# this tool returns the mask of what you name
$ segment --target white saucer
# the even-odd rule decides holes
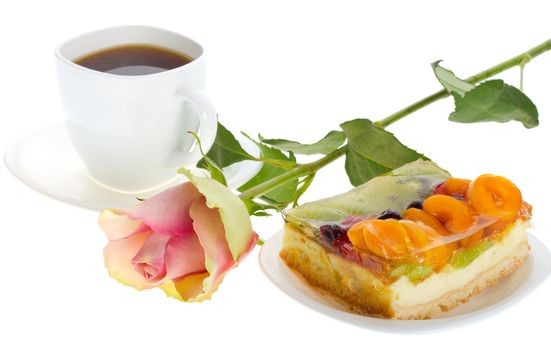
[[[465,303],[430,320],[391,320],[368,317],[349,312],[339,304],[309,287],[305,282],[289,269],[279,256],[279,252],[282,246],[283,230],[273,236],[263,245],[259,255],[259,262],[262,270],[273,283],[286,294],[300,303],[312,309],[332,318],[361,327],[384,332],[407,333],[419,333],[430,332],[462,325],[466,325],[490,316],[509,307],[526,296],[540,285],[551,274],[551,253],[535,236],[529,235],[529,241],[532,248],[529,258],[519,269],[493,287],[487,290]]]
[[[6,152],[4,160],[8,168],[17,178],[30,187],[48,196],[70,204],[89,209],[98,210],[105,208],[123,208],[136,204],[136,198],[147,198],[169,187],[187,180],[182,176],[176,176],[174,181],[162,187],[148,192],[132,194],[121,193],[109,190],[97,184],[88,177],[85,167],[73,147],[66,132],[64,124],[60,122],[41,129],[21,139],[10,147]],[[260,170],[262,163],[254,161],[245,161],[231,165],[223,170],[230,188],[235,188],[246,182]],[[255,144],[244,137],[239,140],[245,150],[254,156],[259,156],[259,150]]]

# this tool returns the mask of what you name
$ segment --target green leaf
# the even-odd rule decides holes
[[[521,91],[515,87],[504,83],[502,80],[490,80],[476,86],[459,78],[451,71],[439,66],[440,60],[432,64],[433,69],[436,76],[442,85],[453,95],[455,102],[455,111],[450,115],[449,120],[464,123],[484,122],[488,121],[505,122],[516,120],[522,122],[526,128],[532,128],[539,124],[537,108],[527,96]]]
[[[213,179],[221,183],[222,185],[227,186],[227,182],[223,173],[219,167],[209,158],[205,155],[204,158],[208,165],[208,169],[212,179]]]
[[[291,152],[288,157],[282,152],[278,150],[262,144],[258,143],[262,158],[266,160],[258,173],[246,183],[239,188],[238,191],[243,192],[252,187],[284,173],[289,170],[290,165],[296,166],[296,159]],[[291,203],[298,185],[298,180],[293,180],[264,195],[262,198],[277,204],[282,203]],[[278,161],[286,166],[278,166]]]
[[[214,143],[206,155],[220,168],[223,168],[235,163],[245,160],[258,160],[246,152],[231,132],[220,123],[218,123],[217,135]],[[200,168],[207,168],[207,165],[204,159],[199,161],[196,166]]]
[[[303,178],[300,182],[300,187],[298,187],[293,198],[293,207],[295,207],[298,205],[298,201],[300,198],[306,191],[309,187],[313,181],[315,176],[315,172]]]
[[[200,151],[203,157],[203,160],[205,164],[205,168],[208,169],[212,179],[213,179],[225,186],[227,186],[227,183],[222,171],[221,170],[214,161],[209,158],[204,152],[202,146],[199,136],[195,132],[190,132],[195,138],[198,145]]]
[[[302,144],[298,142],[282,139],[266,139],[259,135],[260,141],[282,151],[288,151],[297,154],[311,155],[318,154],[324,154],[326,155],[338,149],[343,144],[346,139],[343,132],[339,131],[331,131],[320,140],[312,144]]]
[[[389,168],[380,165],[362,156],[349,147],[347,147],[346,154],[345,165],[345,169],[349,177],[351,184],[355,186],[358,186],[381,174],[388,172]]]
[[[451,71],[440,66],[439,63],[442,61],[440,60],[432,63],[432,67],[435,74],[437,78],[446,90],[451,93],[454,92],[463,97],[465,93],[476,87],[472,84],[467,82],[459,78]]]
[[[522,92],[518,89],[510,85],[504,83],[503,80],[489,80],[477,86],[462,97],[456,93],[452,93],[455,101],[455,111],[449,116],[449,120],[462,123],[468,123],[494,121],[503,123],[514,120],[522,122],[526,128],[532,128],[538,126],[539,122],[537,108],[529,98]]]
[[[399,142],[397,138],[391,133],[381,128],[377,127],[368,119],[356,119],[340,124],[348,140],[345,167],[351,183],[355,186],[359,185],[378,175],[383,174],[415,160],[427,158]]]
[[[247,198],[242,199],[248,210],[249,214],[249,215],[260,216],[270,216],[272,215],[267,212],[267,210],[272,210],[279,211],[282,209],[278,207],[268,204],[260,203],[251,199]]]

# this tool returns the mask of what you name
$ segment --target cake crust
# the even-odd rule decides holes
[[[326,251],[320,244],[303,235],[297,228],[287,223],[285,228],[283,248],[280,252],[280,256],[290,268],[317,290],[331,297],[348,309],[357,313],[379,317],[389,318],[393,316],[391,305],[391,292],[384,283],[369,271],[360,266],[352,263],[335,254]]]
[[[427,319],[442,311],[446,311],[459,305],[497,283],[503,278],[516,270],[524,261],[529,254],[530,248],[525,235],[515,246],[514,253],[501,260],[478,274],[463,287],[452,289],[428,302],[412,305],[401,305],[391,284],[385,283],[368,270],[331,252],[327,251],[324,247],[305,235],[298,229],[292,225],[286,223],[283,246],[280,255],[287,265],[310,285],[323,294],[329,296],[347,309],[355,313],[377,317],[399,319]]]

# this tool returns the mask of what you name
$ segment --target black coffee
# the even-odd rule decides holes
[[[112,73],[111,74],[132,76],[152,74],[176,68],[191,62],[192,58],[182,53],[174,51],[161,47],[143,44],[134,44],[130,45],[118,46],[105,49],[77,58],[74,62],[87,68],[102,72]]]

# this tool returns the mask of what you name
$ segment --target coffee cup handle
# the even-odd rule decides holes
[[[178,95],[182,96],[185,100],[190,102],[193,106],[199,117],[199,128],[196,132],[200,139],[202,148],[205,153],[210,149],[214,142],[216,137],[218,121],[216,112],[211,102],[202,91],[196,90],[190,90],[184,89],[178,91]],[[195,147],[188,153],[183,162],[182,166],[186,166],[193,165],[202,158],[201,151],[196,141],[195,143]]]

